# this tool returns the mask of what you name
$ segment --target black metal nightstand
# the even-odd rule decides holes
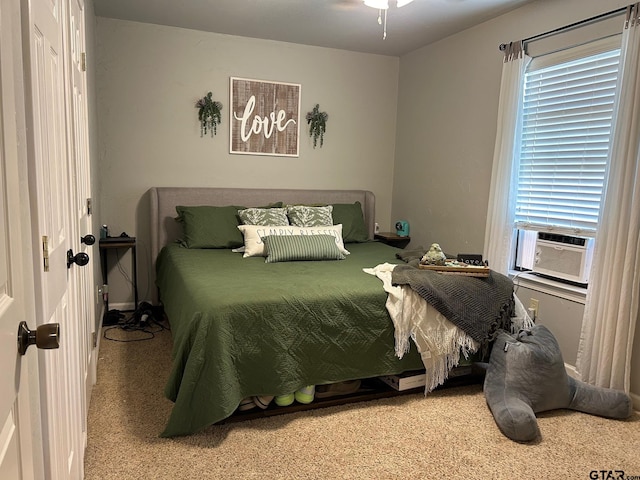
[[[134,292],[134,311],[137,309],[138,303],[137,270],[136,247],[136,237],[108,237],[104,239],[100,239],[99,246],[101,257],[101,262],[103,281],[104,285],[108,285],[107,264],[107,253],[111,250],[123,249],[124,250],[131,249],[132,269],[132,277]],[[108,293],[105,300],[105,316],[109,310],[109,306]]]

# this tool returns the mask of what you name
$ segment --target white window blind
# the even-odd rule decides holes
[[[525,76],[519,159],[519,175],[516,206],[516,228],[532,230],[546,230],[584,236],[594,236],[597,226],[609,148],[620,50],[616,49],[578,59],[529,71]]]

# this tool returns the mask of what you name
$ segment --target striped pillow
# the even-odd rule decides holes
[[[268,235],[263,238],[267,255],[265,263],[271,263],[291,261],[339,260],[346,259],[345,255],[340,251],[336,243],[334,236],[330,235]]]

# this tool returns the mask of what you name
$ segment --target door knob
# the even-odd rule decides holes
[[[55,349],[59,348],[60,334],[60,327],[59,323],[51,323],[38,326],[36,330],[30,330],[25,321],[21,321],[19,325],[18,334],[18,351],[21,355],[25,355],[26,351],[29,346],[34,344],[41,349]]]
[[[78,254],[74,255],[72,249],[69,249],[67,253],[67,267],[70,268],[73,263],[77,264],[79,266],[84,266],[88,264],[89,260],[89,255],[83,252],[79,252]]]
[[[83,243],[90,246],[94,244],[96,239],[95,240],[95,236],[91,234],[88,234],[83,237],[81,237],[81,243]]]

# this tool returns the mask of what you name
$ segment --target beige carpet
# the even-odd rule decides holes
[[[208,428],[199,434],[175,439],[158,438],[173,404],[163,397],[163,386],[170,364],[171,336],[165,330],[151,340],[127,343],[101,340],[97,382],[92,393],[89,416],[85,472],[87,480],[132,479],[416,479],[452,478],[469,479],[574,479],[607,478],[590,476],[591,470],[623,470],[626,476],[640,476],[640,416],[637,412],[627,421],[609,420],[577,412],[557,411],[538,415],[543,439],[534,445],[518,444],[504,437],[498,429],[487,406],[480,386],[476,385],[439,390],[425,397],[420,394],[310,411]],[[124,339],[135,338],[135,334],[112,329],[109,334]]]

